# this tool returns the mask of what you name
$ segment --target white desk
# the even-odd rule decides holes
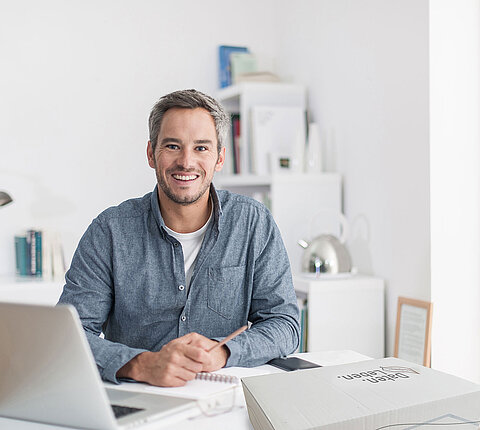
[[[143,430],[165,429],[172,430],[205,430],[218,429],[241,430],[252,429],[248,416],[241,386],[236,391],[236,404],[234,409],[227,413],[211,417],[204,416],[199,408],[195,407],[188,411],[166,419],[167,420],[147,424],[139,428]],[[295,355],[324,366],[350,363],[370,359],[366,356],[352,351],[328,351],[324,352],[297,354]],[[63,427],[9,419],[0,417],[0,428],[11,430],[65,430],[67,427]]]

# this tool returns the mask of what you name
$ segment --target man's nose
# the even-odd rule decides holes
[[[193,161],[193,155],[194,155],[190,149],[186,148],[184,148],[180,153],[180,158],[179,156],[178,162],[182,167],[187,168],[191,166]]]

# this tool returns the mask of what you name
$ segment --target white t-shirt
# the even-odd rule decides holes
[[[179,241],[181,244],[183,252],[187,293],[190,286],[190,282],[193,272],[197,255],[198,255],[200,249],[207,229],[212,219],[213,209],[212,210],[210,216],[206,223],[197,231],[190,233],[179,233],[172,230],[166,226],[165,227],[168,233]]]

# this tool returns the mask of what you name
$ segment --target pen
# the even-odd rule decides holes
[[[226,337],[221,341],[219,342],[210,349],[207,351],[210,352],[219,347],[223,345],[227,342],[235,337],[247,329],[248,326],[246,325],[238,329]]]

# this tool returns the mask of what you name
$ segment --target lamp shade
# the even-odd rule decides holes
[[[1,191],[0,192],[0,207],[3,206],[4,206],[12,202],[13,200],[9,194],[5,192]]]

